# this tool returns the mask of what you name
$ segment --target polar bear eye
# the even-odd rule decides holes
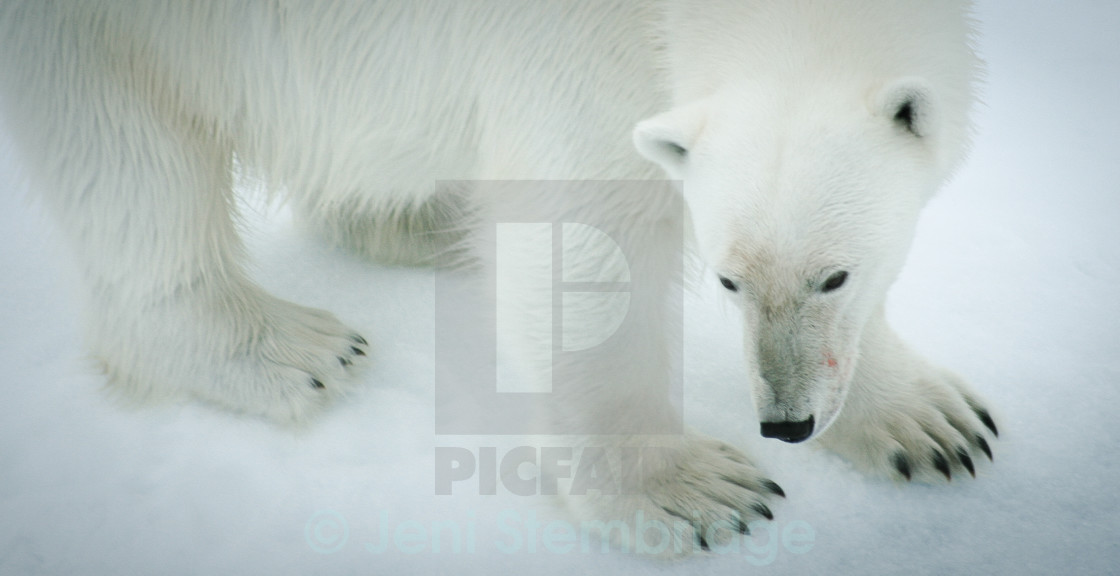
[[[827,279],[822,287],[822,292],[831,292],[843,286],[848,276],[847,271],[840,271],[833,274]]]
[[[737,292],[738,288],[736,284],[729,279],[723,276],[719,276],[719,280],[723,287],[732,292]]]

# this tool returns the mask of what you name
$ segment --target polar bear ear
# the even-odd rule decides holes
[[[903,77],[887,84],[880,93],[878,101],[878,109],[883,116],[890,119],[900,128],[919,138],[928,137],[934,128],[934,114],[936,110],[933,104],[933,90],[924,79],[916,77]]]
[[[706,107],[698,104],[674,109],[638,123],[633,132],[633,140],[636,148],[642,156],[660,165],[670,174],[674,174],[687,163],[690,150],[700,134],[706,119]]]

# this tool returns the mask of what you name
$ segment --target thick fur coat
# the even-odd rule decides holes
[[[886,325],[882,301],[903,263],[920,209],[966,155],[978,70],[967,1],[957,0],[552,1],[233,0],[201,3],[166,0],[10,0],[0,5],[0,105],[33,186],[62,226],[81,266],[89,346],[104,363],[112,388],[140,399],[192,397],[280,421],[304,421],[348,388],[352,371],[372,353],[364,339],[329,313],[275,298],[248,278],[233,212],[235,171],[258,176],[324,236],[380,262],[402,263],[480,262],[492,274],[521,270],[502,280],[505,308],[524,313],[508,327],[519,376],[531,380],[551,371],[532,344],[546,335],[533,312],[534,263],[549,252],[531,237],[497,257],[478,251],[487,234],[477,227],[504,214],[609,215],[623,244],[642,248],[626,255],[651,291],[626,303],[636,322],[580,365],[577,386],[558,396],[547,418],[584,424],[587,431],[629,430],[628,423],[673,426],[669,402],[673,304],[658,296],[682,281],[672,258],[686,233],[704,264],[703,282],[720,282],[745,318],[744,353],[755,377],[741,386],[754,399],[764,435],[794,442],[813,438],[867,470],[907,479],[974,471],[973,455],[987,453],[996,428],[982,402],[960,379],[910,351]],[[771,515],[765,503],[782,492],[733,447],[687,432],[664,438],[621,433],[605,441],[612,446],[657,444],[665,449],[642,463],[643,489],[635,494],[572,499],[584,516],[630,517],[637,510],[697,544],[721,540],[741,522]],[[605,185],[601,197],[576,203],[565,193],[536,198],[480,194],[471,181],[653,181],[675,179],[680,196],[639,199]],[[573,274],[623,278],[610,249],[593,232],[572,228],[572,240],[590,247]],[[574,306],[565,328],[592,335],[601,329],[614,303]],[[634,347],[665,352],[627,360]]]

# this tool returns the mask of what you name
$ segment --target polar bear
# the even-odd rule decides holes
[[[701,281],[720,282],[745,318],[744,350],[754,377],[742,386],[757,408],[762,435],[794,443],[814,439],[867,471],[910,480],[974,472],[973,455],[987,454],[997,429],[984,403],[962,380],[913,353],[885,324],[884,296],[903,263],[920,209],[965,157],[978,67],[967,0],[475,0],[236,0],[208,3],[137,0],[11,1],[0,6],[0,104],[31,181],[60,223],[81,266],[89,344],[115,389],[139,399],[191,397],[280,421],[305,421],[343,392],[371,351],[366,340],[331,314],[275,298],[248,278],[232,210],[234,165],[259,176],[329,239],[381,262],[426,263],[467,260],[480,244],[468,225],[496,205],[468,185],[480,181],[676,181],[686,211],[671,201],[636,202],[607,186],[590,204],[557,193],[533,208],[568,214],[607,212],[650,265],[643,282],[656,291],[680,283],[681,268],[658,263],[688,236],[706,270]],[[736,448],[690,432],[658,438],[661,456],[642,461],[643,489],[633,494],[575,502],[591,516],[627,516],[636,510],[681,529],[703,545],[770,514],[767,502],[785,493]],[[672,350],[670,303],[653,296],[631,303],[639,327],[577,367],[581,387],[557,400],[552,417],[607,432],[635,422],[672,425],[667,360],[618,358],[634,344]],[[571,328],[594,327],[601,311],[591,305],[564,318]],[[654,442],[642,434],[617,434],[601,441],[618,448]],[[539,256],[540,246],[530,242],[506,255],[515,262]],[[538,378],[541,359],[526,356],[524,378]],[[513,307],[528,307],[533,295],[514,289]],[[541,338],[534,326],[522,326],[520,338]]]

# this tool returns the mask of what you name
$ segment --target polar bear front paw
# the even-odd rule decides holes
[[[109,377],[110,388],[129,398],[143,401],[185,397],[196,398],[236,412],[254,415],[285,423],[299,423],[323,408],[349,388],[352,375],[367,360],[368,341],[327,312],[285,301],[252,287],[208,297],[195,293],[134,310],[104,308],[93,339],[95,355],[101,359]]]
[[[991,461],[993,457],[987,434],[998,438],[998,429],[988,410],[960,378],[944,370],[929,367],[927,372],[910,382],[891,386],[881,382],[855,382],[843,409],[835,422],[820,438],[821,444],[845,457],[866,471],[907,480],[935,480],[941,476],[950,481],[954,473],[968,472],[974,478],[976,474],[974,457],[981,453]]]
[[[666,448],[642,447],[643,465],[641,490],[633,494],[587,498],[583,503],[583,515],[595,520],[635,521],[634,546],[645,546],[644,552],[667,556],[677,556],[706,551],[726,545],[734,538],[750,534],[750,525],[763,519],[772,520],[774,516],[768,504],[775,498],[785,498],[784,492],[778,484],[767,478],[736,448],[704,436],[687,434],[679,445]],[[611,543],[618,545],[616,536]]]
[[[330,313],[266,296],[265,315],[258,325],[253,326],[250,338],[234,342],[224,370],[212,374],[212,385],[196,387],[192,392],[195,396],[240,412],[259,415],[282,422],[297,422],[322,409],[335,397],[347,392],[354,371],[362,366],[367,358],[368,343],[362,336],[339,321]]]

